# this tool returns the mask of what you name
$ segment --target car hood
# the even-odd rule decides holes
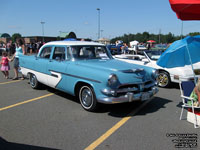
[[[117,60],[113,59],[106,60],[106,59],[104,60],[94,60],[78,61],[77,63],[78,65],[87,67],[95,69],[99,69],[107,71],[111,70],[109,71],[113,72],[114,70],[114,72],[121,71],[125,71],[130,69],[135,70],[144,68],[143,66],[132,64]]]
[[[76,61],[76,66],[80,66],[76,68],[78,68],[84,70],[88,70],[83,72],[84,75],[91,76],[97,80],[100,80],[100,78],[103,80],[101,77],[106,77],[106,79],[108,78],[110,74],[116,74],[118,77],[120,81],[120,83],[134,83],[132,82],[139,83],[144,82],[148,80],[152,80],[152,68],[144,66],[132,64],[118,60],[114,59],[111,59],[107,60],[96,60]],[[89,72],[89,74],[86,73]]]

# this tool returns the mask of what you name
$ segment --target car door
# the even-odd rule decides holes
[[[52,56],[49,61],[47,67],[48,73],[49,75],[47,79],[48,80],[48,84],[50,87],[57,88],[63,90],[64,90],[66,85],[64,84],[63,84],[66,80],[66,73],[67,67],[69,64],[69,60],[67,60],[67,52],[66,54],[67,47],[65,46],[56,46],[53,48],[53,52]]]
[[[37,78],[38,81],[44,84],[48,85],[47,79],[48,75],[47,70],[47,65],[51,57],[52,46],[46,46],[42,48],[42,49],[36,58],[35,65],[35,74]]]

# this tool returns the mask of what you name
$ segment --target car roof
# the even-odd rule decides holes
[[[71,46],[78,45],[92,45],[99,46],[103,46],[105,45],[97,42],[95,42],[91,41],[93,42],[87,41],[51,41],[53,42],[49,42],[44,45],[73,45]]]

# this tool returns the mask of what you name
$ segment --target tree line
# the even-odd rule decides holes
[[[192,32],[187,35],[182,36],[180,35],[181,36],[176,36],[170,32],[167,34],[151,34],[147,32],[142,32],[144,33],[130,34],[125,34],[122,36],[116,37],[112,39],[111,38],[111,43],[115,43],[115,41],[120,40],[121,40],[125,43],[130,43],[128,42],[136,40],[142,43],[146,43],[149,40],[153,40],[157,42],[155,43],[171,43],[177,40],[181,40],[180,39],[185,37],[189,35],[191,36],[200,35],[200,32]],[[22,36],[21,34],[17,33],[16,33],[12,35],[12,38],[11,36],[13,42],[15,42],[17,38],[21,38]],[[58,39],[59,41],[59,36]]]
[[[176,36],[170,32],[167,34],[151,34],[147,32],[142,32],[144,33],[130,34],[124,34],[123,36],[119,36],[112,39],[111,38],[111,43],[115,43],[115,41],[120,40],[121,40],[125,43],[130,43],[128,42],[133,41],[135,40],[140,42],[141,43],[145,43],[149,40],[153,40],[157,42],[155,43],[171,43],[177,40],[179,40],[189,35],[191,36],[200,35],[200,32],[194,32],[190,33],[187,35],[182,36],[180,35],[181,36]]]

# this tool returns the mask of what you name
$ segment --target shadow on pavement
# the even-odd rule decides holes
[[[137,110],[144,102],[137,101],[137,102],[126,103],[111,105],[104,105],[104,107],[100,108],[100,109],[99,113],[103,113],[107,112],[110,116],[122,118],[128,116],[141,115],[145,115],[151,113],[157,112],[159,109],[164,108],[166,104],[172,102],[171,100],[165,99],[159,97],[155,97],[155,98],[151,100],[148,104],[143,107],[135,114],[133,112]]]
[[[179,84],[180,83],[176,83],[172,82],[168,88],[171,89],[180,89]]]
[[[0,138],[0,150],[59,150],[57,149],[47,148],[43,147],[28,145],[15,143],[9,142],[7,141],[1,137]]]
[[[179,108],[183,108],[182,107],[183,104],[181,100],[176,106]]]
[[[156,97],[151,101],[137,113],[136,112],[137,117],[139,115],[145,115],[151,113],[153,113],[159,111],[159,109],[163,108],[167,108],[166,107],[165,105],[173,101],[171,100],[158,97]]]
[[[128,103],[110,104],[99,104],[99,107],[97,111],[93,112],[94,113],[108,113],[109,116],[117,117],[121,118],[125,117],[142,105],[144,102],[139,101],[135,101],[135,102]],[[153,99],[138,113],[135,115],[144,115],[148,113],[152,113],[157,111],[161,108],[165,108],[165,105],[168,103],[172,102],[171,100],[165,99],[158,97],[156,97]],[[66,99],[80,104],[77,98],[76,97],[60,91],[56,90],[52,88],[46,87],[46,90],[62,97]],[[81,107],[80,108],[81,110]]]
[[[59,96],[67,100],[73,101],[74,102],[79,103],[79,100],[74,96],[69,94],[55,89],[50,87],[44,86],[46,89],[44,90],[50,91],[48,92],[54,93]]]

